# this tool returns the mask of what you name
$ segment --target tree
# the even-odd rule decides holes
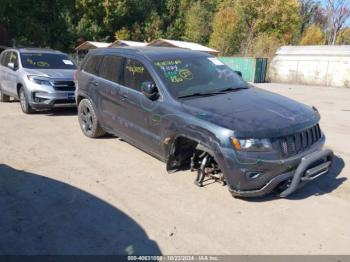
[[[185,19],[185,25],[184,40],[191,41],[203,44],[208,44],[209,38],[211,31],[211,26],[212,14],[201,1],[197,1],[189,8],[186,14]]]
[[[336,42],[337,37],[339,33],[342,29],[350,17],[350,5],[349,0],[327,0],[327,31],[328,35],[327,39],[327,43],[330,44],[334,45]]]
[[[343,29],[339,34],[337,38],[337,39],[336,43],[340,45],[350,45],[350,27]]]
[[[162,34],[162,21],[160,17],[156,12],[152,12],[148,19],[147,20],[144,27],[144,36],[145,40],[149,42],[155,39],[161,38]]]
[[[234,53],[238,51],[237,44],[236,46],[234,35],[237,30],[237,20],[236,13],[233,7],[225,6],[215,14],[213,21],[213,26],[212,24],[213,31],[210,37],[209,45],[214,48],[221,51],[225,55]]]
[[[262,38],[269,36],[273,39],[277,39],[281,43],[290,44],[295,42],[299,33],[300,25],[299,2],[296,0],[286,0],[282,1],[278,0],[267,0],[263,1],[257,0],[236,0],[234,5],[237,16],[237,32],[234,37],[236,38],[236,43],[240,42],[240,52],[244,55],[255,55],[250,52],[255,49],[253,45],[257,37]]]
[[[318,25],[312,25],[306,30],[304,35],[300,41],[299,45],[323,45],[325,42],[325,35],[324,33]]]
[[[184,37],[186,25],[185,24],[185,18],[188,10],[195,1],[196,0],[166,0],[161,11],[161,15],[163,22],[164,30],[163,30],[165,38],[174,39],[181,39]]]
[[[275,55],[276,51],[279,47],[283,45],[283,41],[282,40],[277,38],[277,37],[267,33],[260,33],[254,38],[254,42],[250,50],[248,50],[248,54],[249,54],[256,57],[264,57],[271,58]]]
[[[315,0],[300,0],[300,8],[301,24],[300,35],[303,35],[306,28],[313,22],[318,11],[320,7],[318,2],[315,2]]]
[[[115,40],[129,40],[130,38],[130,31],[125,27],[121,28],[120,30],[116,31],[115,36]]]
[[[12,43],[7,43],[17,46],[26,46],[49,47],[63,49],[63,50],[68,49],[73,37],[67,29],[66,13],[74,9],[74,2],[67,0],[39,1],[29,0],[25,1],[15,0],[1,0],[0,17],[0,23],[10,30],[9,31]]]

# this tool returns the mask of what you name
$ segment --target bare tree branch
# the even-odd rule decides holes
[[[330,44],[334,45],[336,42],[337,37],[339,33],[346,23],[347,21],[350,17],[350,4],[349,0],[327,0],[327,24],[328,44]]]

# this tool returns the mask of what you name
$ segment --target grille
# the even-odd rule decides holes
[[[75,85],[74,81],[54,81],[53,86],[55,90],[60,91],[75,91]]]
[[[318,123],[317,125],[316,125],[301,132],[295,134],[280,138],[279,140],[282,154],[285,156],[292,156],[304,151],[314,144],[320,139],[322,134]]]

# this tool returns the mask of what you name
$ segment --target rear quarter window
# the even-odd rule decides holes
[[[83,70],[89,73],[96,75],[98,74],[99,66],[102,60],[103,56],[89,56],[87,59],[86,64],[85,62]]]
[[[121,80],[123,69],[123,64],[124,58],[123,58],[119,56],[112,55],[108,55],[104,57],[99,69],[99,76],[103,78],[116,83],[121,84]]]
[[[10,56],[10,52],[4,52],[3,54],[2,52],[1,61],[1,65],[6,66],[8,65]]]

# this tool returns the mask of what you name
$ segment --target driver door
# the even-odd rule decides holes
[[[161,98],[154,101],[147,98],[142,92],[141,87],[143,82],[155,82],[153,78],[144,64],[136,59],[126,58],[124,67],[123,88],[120,89],[120,94],[123,98],[126,108],[125,112],[127,121],[127,135],[133,142],[141,147],[146,151],[158,156],[162,157],[161,144],[161,126],[159,122],[159,117],[158,117],[161,106]]]

